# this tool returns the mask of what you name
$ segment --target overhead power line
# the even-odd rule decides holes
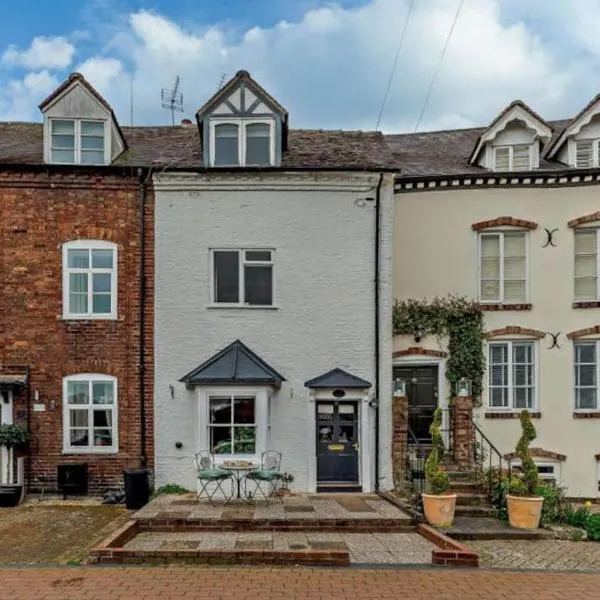
[[[460,0],[452,23],[450,28],[439,60],[430,83],[425,99],[417,120],[414,131],[417,132],[429,101],[433,88],[435,84],[448,47],[465,0]]]
[[[396,71],[399,58],[403,45],[408,24],[412,11],[414,3],[414,0],[410,0],[409,6],[402,30],[399,42],[393,63],[389,78],[387,83],[382,102],[376,124],[375,130],[378,131],[382,120],[388,96]]]

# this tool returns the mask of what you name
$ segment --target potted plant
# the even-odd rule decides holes
[[[527,410],[522,410],[520,416],[522,433],[516,447],[516,452],[521,462],[521,473],[511,477],[508,488],[507,503],[509,522],[512,527],[527,529],[538,529],[540,521],[544,498],[536,494],[536,490],[539,484],[538,469],[532,458],[529,448],[530,443],[535,439],[537,434]]]
[[[439,408],[434,411],[434,417],[429,431],[432,437],[432,449],[425,463],[425,478],[427,485],[428,493],[422,493],[423,506],[426,519],[432,525],[439,527],[448,527],[452,525],[454,517],[457,495],[448,493],[449,483],[448,474],[439,463],[445,451],[442,435],[440,430],[441,426],[442,414]]]
[[[22,428],[17,425],[11,424],[0,425],[0,448],[6,448],[7,459],[5,469],[0,475],[0,507],[17,506],[21,499],[23,494],[23,485],[18,483],[14,471],[14,453],[15,449],[27,443],[29,439],[29,434]]]

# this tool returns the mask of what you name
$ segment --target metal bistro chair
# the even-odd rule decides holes
[[[197,469],[197,477],[200,484],[200,489],[197,495],[199,499],[208,499],[209,502],[214,505],[213,501],[216,495],[220,492],[225,500],[226,504],[230,502],[234,494],[233,473],[229,470],[215,466],[213,454],[208,450],[201,450],[195,454],[195,461]],[[231,481],[229,493],[223,486],[226,481]]]
[[[282,502],[282,500],[278,493],[281,486],[282,476],[280,471],[282,452],[267,450],[261,454],[261,466],[248,472],[244,478],[244,496],[249,501],[254,500],[258,497],[262,497],[268,506],[272,497],[275,496]],[[252,489],[248,491],[248,481],[253,483]]]

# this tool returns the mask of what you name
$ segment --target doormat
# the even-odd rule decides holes
[[[273,548],[273,542],[265,540],[238,540],[235,544],[235,550],[269,550]]]
[[[335,501],[347,511],[352,513],[357,512],[367,512],[371,513],[376,512],[372,507],[367,504],[363,498],[354,496],[335,496]]]
[[[314,507],[310,505],[299,505],[287,504],[283,507],[286,513],[307,513],[315,511]]]
[[[331,541],[314,541],[309,539],[309,544],[313,549],[318,550],[329,550],[344,551],[348,551],[348,547],[345,542]]]

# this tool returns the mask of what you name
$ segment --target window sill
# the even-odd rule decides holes
[[[572,308],[577,309],[596,308],[600,308],[600,301],[582,301],[578,302],[574,302],[572,305]]]
[[[278,310],[279,307],[276,305],[257,305],[235,304],[217,303],[207,304],[207,309],[238,309],[261,310]]]
[[[485,311],[523,311],[532,310],[532,304],[530,303],[489,303],[479,303],[478,306],[480,310]]]
[[[578,419],[600,419],[600,411],[589,411],[587,412],[583,411],[581,412],[574,412],[573,414],[573,418]]]
[[[88,448],[84,449],[63,449],[62,454],[65,455],[114,455],[119,453],[118,448],[106,448],[108,449],[100,448]]]
[[[120,320],[117,315],[81,315],[83,316],[75,315],[60,315],[57,319],[64,321],[113,321]]]
[[[484,418],[489,419],[520,419],[520,412],[498,412],[490,411],[485,413]],[[529,412],[531,419],[538,419],[542,417],[541,412]]]

